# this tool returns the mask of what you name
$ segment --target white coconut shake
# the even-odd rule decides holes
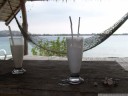
[[[23,59],[23,52],[24,46],[22,45],[18,45],[12,46],[11,44],[11,49],[14,62],[15,68],[21,68],[22,67]]]
[[[9,41],[10,39],[10,45],[13,59],[14,63],[14,67],[17,68],[22,68],[23,59],[24,51],[24,42],[22,38],[20,38],[16,37],[18,38],[13,38],[13,42],[10,37]],[[14,44],[13,45],[13,43],[14,43]]]
[[[71,74],[78,74],[80,71],[82,59],[83,53],[83,38],[81,37],[76,37],[70,38],[72,37],[68,37],[66,38],[67,42],[67,54],[69,65],[69,69],[70,67]]]

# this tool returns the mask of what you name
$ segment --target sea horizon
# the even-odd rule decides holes
[[[110,37],[105,41],[99,45],[92,49],[84,52],[83,55],[83,57],[128,57],[127,51],[128,47],[128,44],[125,42],[128,41],[128,36],[126,35],[113,35]],[[0,37],[0,49],[4,49],[6,50],[8,55],[10,55],[11,54],[9,40],[9,36],[7,37]],[[32,55],[31,50],[32,49],[34,45],[33,45],[29,43],[28,45],[29,45],[28,47],[29,55]],[[56,38],[59,36],[52,36],[52,39],[51,36],[43,36],[47,39],[56,40]],[[86,38],[89,36],[84,36],[84,38]],[[60,37],[63,38],[63,36]]]

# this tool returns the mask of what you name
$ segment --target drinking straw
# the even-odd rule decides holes
[[[14,44],[13,36],[12,33],[11,28],[12,27],[8,26],[11,37],[12,43],[13,46]]]
[[[80,18],[79,16],[78,27],[78,32],[77,37],[79,37],[80,33],[79,35],[80,23]]]
[[[71,33],[72,37],[72,42],[73,40],[73,33],[72,22],[71,16],[69,16],[70,22]]]

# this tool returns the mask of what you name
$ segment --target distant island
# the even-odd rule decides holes
[[[36,36],[71,36],[71,34],[31,34],[29,35]],[[5,37],[10,36],[10,34],[9,30],[2,30],[4,31],[0,31],[0,37]],[[20,31],[12,31],[13,36],[21,36],[22,35]],[[80,36],[91,36],[96,34],[94,33],[90,34],[80,34]],[[119,35],[128,35],[128,33],[124,33],[120,34],[113,34],[114,36]],[[77,36],[77,34],[74,34],[74,36]]]
[[[10,34],[9,30],[2,30],[4,31],[0,31],[0,37],[3,37],[10,36]],[[12,31],[13,36],[21,36],[21,33],[18,31]]]

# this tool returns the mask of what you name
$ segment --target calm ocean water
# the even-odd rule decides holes
[[[112,36],[102,43],[96,47],[90,50],[83,53],[83,56],[86,57],[128,57],[128,52],[127,54],[128,50],[128,42],[127,44],[128,39],[128,35],[117,35],[115,36],[116,35]],[[4,49],[3,48],[6,50],[8,55],[9,55],[11,54],[9,42],[9,37],[0,37],[0,49]],[[29,43],[29,53],[31,56],[31,49],[32,47]],[[56,39],[55,35],[53,38],[52,36],[52,39]],[[47,38],[49,38],[48,36]],[[86,36],[85,37],[86,39]]]

